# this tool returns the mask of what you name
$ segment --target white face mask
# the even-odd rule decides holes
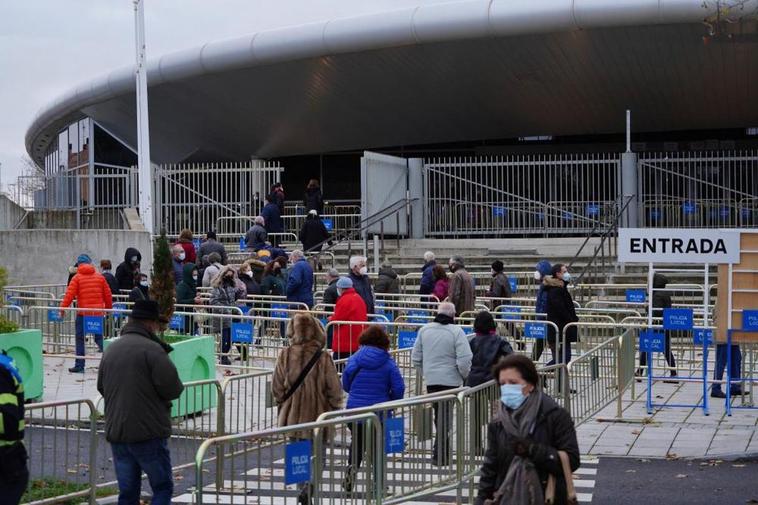
[[[568,283],[569,282],[571,281],[571,274],[568,272],[564,272],[562,277],[564,281]]]
[[[536,281],[540,281],[542,277],[540,272],[539,271],[535,271],[534,274],[534,278]]]
[[[360,268],[359,273],[362,275],[367,275],[368,273],[368,268],[365,266],[364,266]]]
[[[244,276],[245,275],[251,278],[253,277],[253,272],[251,271],[246,271],[248,272],[244,272]]]
[[[186,258],[186,253],[183,252],[179,254],[178,258],[181,262],[182,261]]]
[[[142,287],[149,287],[149,282],[145,280],[139,282]]]
[[[197,281],[198,280],[198,276],[197,275],[193,275],[192,277],[194,281]]]

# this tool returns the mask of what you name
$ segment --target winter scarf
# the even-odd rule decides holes
[[[454,318],[449,316],[445,314],[438,314],[433,321],[443,325],[452,324],[454,323]]]
[[[530,459],[515,455],[509,468],[503,483],[496,493],[499,502],[511,505],[543,505],[545,501],[539,475],[534,465]],[[541,403],[541,392],[535,389],[527,398],[518,410],[510,411],[502,404],[499,419],[507,435],[514,438],[529,438],[535,424]]]

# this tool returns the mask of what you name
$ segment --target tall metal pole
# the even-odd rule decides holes
[[[152,170],[150,154],[148,102],[146,66],[146,52],[144,18],[144,0],[133,0],[135,14],[136,76],[136,93],[138,144],[139,212],[146,230],[152,234],[154,233],[152,182]]]

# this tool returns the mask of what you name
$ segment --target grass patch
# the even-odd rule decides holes
[[[26,492],[21,499],[21,503],[31,502],[65,495],[82,491],[88,488],[89,484],[67,482],[62,480],[50,478],[32,480]],[[96,490],[96,497],[103,497],[113,495],[118,493],[118,489],[111,487],[103,487]],[[74,505],[82,502],[82,498],[79,498],[70,500],[58,502],[62,505]]]

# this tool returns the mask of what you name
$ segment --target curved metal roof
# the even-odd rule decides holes
[[[758,98],[754,90],[758,77],[758,52],[755,42],[704,43],[704,20],[714,17],[716,2],[697,0],[467,0],[333,20],[261,32],[168,54],[148,63],[152,155],[156,162],[176,162],[200,151],[231,158],[264,157],[382,146],[494,138],[533,134],[575,134],[616,132],[623,130],[623,109],[633,108],[636,129],[646,131],[744,126],[758,123]],[[39,162],[58,130],[79,116],[90,115],[125,140],[136,144],[133,67],[124,67],[80,85],[43,108],[26,132],[27,152]],[[728,13],[735,18],[756,17],[758,0],[747,0],[739,10]],[[752,19],[746,27],[756,33]]]

